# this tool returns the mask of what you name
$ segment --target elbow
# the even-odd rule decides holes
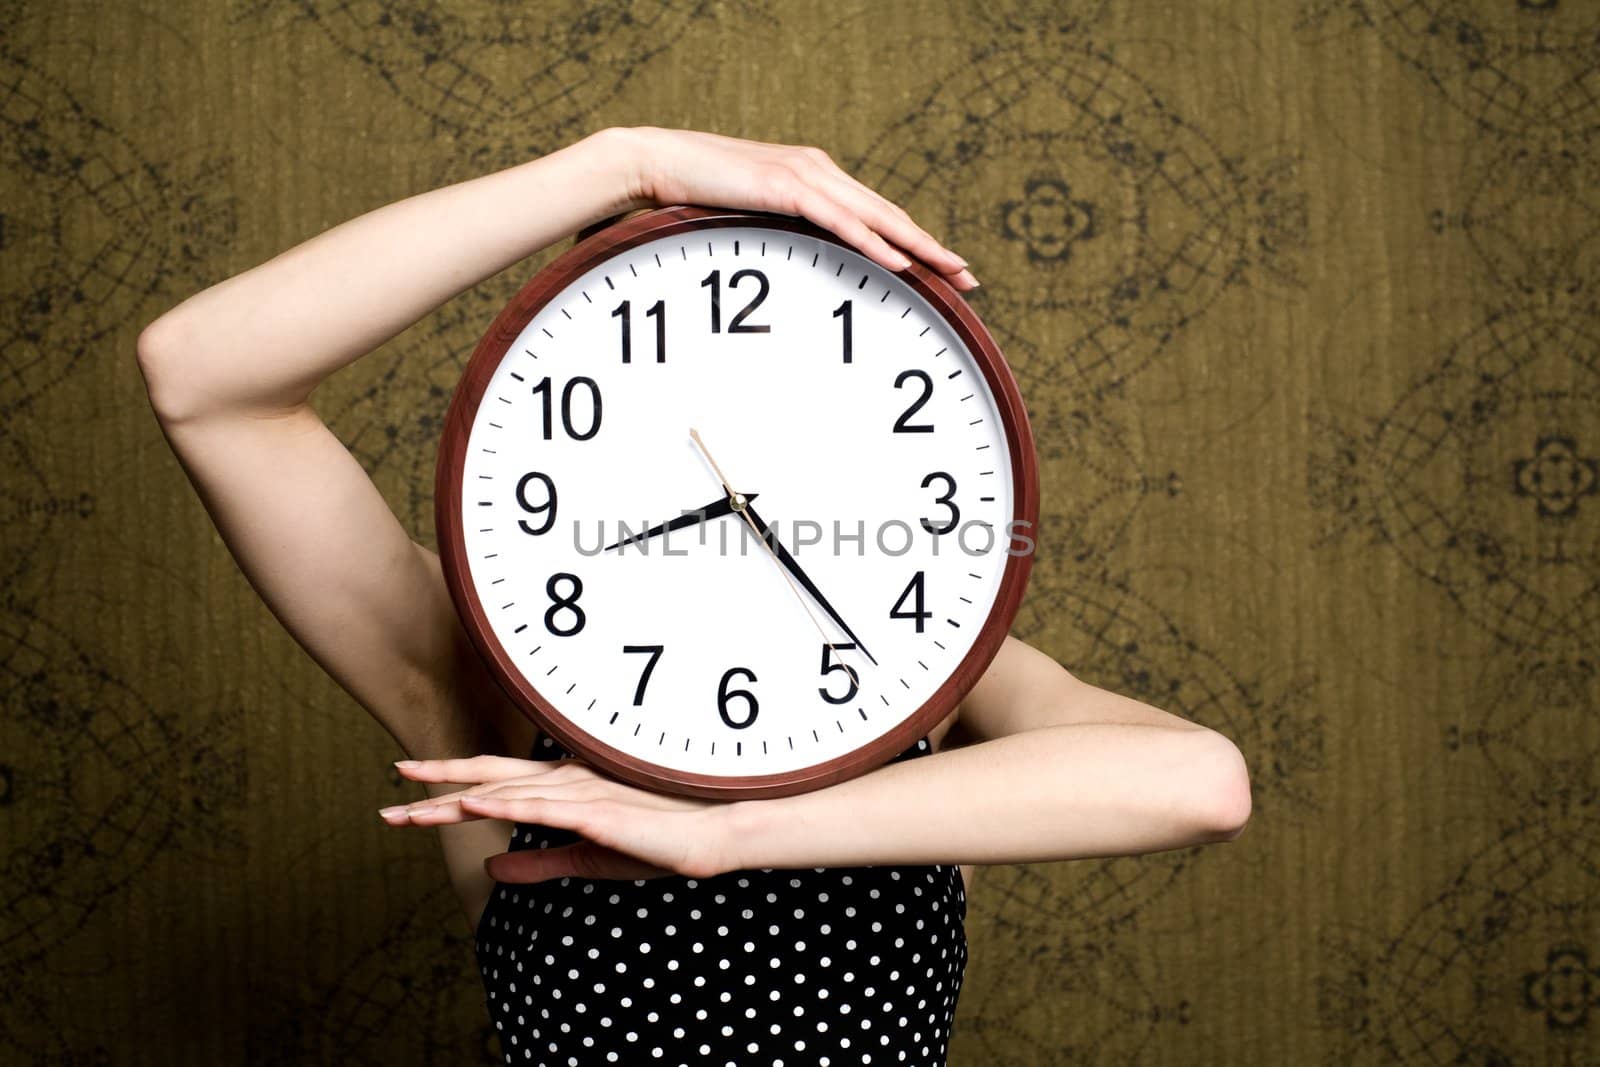
[[[1206,744],[1201,805],[1198,814],[1204,839],[1208,842],[1232,841],[1242,834],[1252,814],[1251,785],[1246,761],[1237,746],[1222,734],[1207,730],[1201,735]]]
[[[164,427],[184,422],[204,413],[203,391],[197,386],[193,360],[189,354],[195,347],[187,335],[188,329],[169,312],[143,327],[136,343],[136,357],[152,411]]]
[[[177,345],[175,325],[168,316],[163,316],[144,326],[135,344],[137,364],[146,387],[147,397],[157,418],[164,423],[179,417],[182,403],[175,394],[175,376],[172,369],[173,353]]]

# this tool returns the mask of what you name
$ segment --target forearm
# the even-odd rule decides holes
[[[238,404],[281,410],[301,402],[329,375],[390,339],[455,295],[588,224],[634,206],[629,158],[634,139],[628,131],[608,130],[528,163],[396,201],[340,224],[255,267],[192,296],[152,324],[140,340],[141,353],[162,366],[169,407]]]
[[[1242,759],[1230,742],[1211,731],[1116,723],[1094,723],[1045,727],[886,766],[844,783],[794,797],[732,803],[714,811],[729,850],[724,866],[734,869],[941,863],[1005,864],[1142,853],[1229,839],[1237,833],[1249,811],[1248,783]]]

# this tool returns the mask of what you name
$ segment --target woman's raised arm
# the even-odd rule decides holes
[[[171,421],[229,406],[273,413],[295,408],[325,377],[385,342],[456,294],[591,223],[637,207],[679,202],[776,211],[810,217],[891,270],[907,263],[892,241],[967,288],[974,284],[962,261],[914,224],[903,211],[850,177],[818,149],[765,144],[702,133],[641,128],[610,128],[537,160],[401,200],[352,219],[191,297],[146,327],[138,342],[156,410]]]

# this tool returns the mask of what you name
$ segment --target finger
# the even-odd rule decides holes
[[[571,830],[586,834],[592,827],[595,806],[589,801],[573,799],[560,799],[548,796],[499,799],[492,796],[463,796],[455,808],[472,815]]]
[[[827,166],[808,159],[805,169],[807,181],[826,198],[839,206],[841,215],[852,217],[863,231],[894,251],[891,261],[874,255],[858,240],[852,240],[864,253],[889,269],[899,271],[910,265],[901,246],[943,275],[961,291],[977,288],[978,284],[960,257],[951,252],[919,226],[901,209],[850,177],[829,162]],[[827,227],[849,239],[843,227],[851,227],[849,222]]]
[[[840,196],[851,198],[858,213],[868,225],[893,243],[905,249],[943,275],[957,274],[968,267],[967,261],[936,239],[902,208],[828,160],[822,169],[825,179],[835,184]]]
[[[804,182],[794,196],[795,207],[798,213],[837,235],[872,260],[887,269],[896,272],[906,269],[910,264],[910,259],[905,253],[893,247],[856,215],[836,200]]]
[[[490,783],[471,787],[450,793],[442,794],[408,804],[380,809],[379,816],[392,825],[438,825],[449,822],[461,821],[460,802],[467,797],[478,797],[502,788],[500,783]],[[543,795],[559,783],[547,783],[536,789],[529,789],[526,795]]]
[[[381,818],[392,825],[435,825],[447,821],[454,821],[459,811],[459,801],[467,795],[480,795],[498,788],[504,783],[492,782],[467,787],[453,792],[441,794],[406,804],[382,808],[379,812]],[[547,783],[547,788],[554,783]]]
[[[542,796],[554,796],[557,800],[592,799],[607,795],[620,788],[614,784],[600,779],[571,779],[559,782],[541,779],[536,781],[518,780],[481,787],[470,792],[475,798],[497,800],[519,800]]]
[[[470,821],[490,817],[465,809],[459,802],[436,804],[429,802],[391,807],[380,809],[380,817],[390,826],[436,826]]]
[[[485,862],[485,870],[496,882],[513,883],[532,883],[560,877],[577,877],[591,879],[633,879],[669,876],[675,872],[591,842],[580,842],[576,844],[554,848],[503,853],[489,857]]]
[[[944,274],[953,274],[969,266],[965,260],[946,247],[921,226],[902,208],[840,167],[828,154],[819,150],[807,149],[803,155],[815,171],[837,187],[848,192],[866,222],[887,238],[915,253],[930,266]]]
[[[396,761],[395,766],[404,777],[417,781],[435,783],[478,783],[528,775],[547,770],[567,761],[538,761],[491,755],[482,755],[469,758]]]
[[[488,795],[508,786],[521,786],[520,796],[537,795],[565,787],[605,782],[590,766],[578,759],[563,759],[558,761],[528,761],[536,773],[471,785],[452,792],[438,794],[419,801],[380,809],[379,816],[392,825],[434,825],[453,820],[444,813],[444,809],[453,809],[463,797]]]
[[[540,796],[550,796],[565,800],[614,800],[637,810],[649,810],[680,813],[699,810],[726,802],[664,794],[632,786],[593,774],[556,781],[553,776],[533,780],[521,779],[477,788],[471,791],[475,795],[495,799],[523,799]]]
[[[879,197],[869,196],[870,190],[846,184],[841,179],[829,178],[835,185],[836,194],[841,198],[854,197],[851,205],[866,224],[885,239],[910,253],[962,290],[976,288],[978,284],[963,259],[945,247],[891,204]]]

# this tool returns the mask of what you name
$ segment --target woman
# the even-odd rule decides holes
[[[1214,731],[1078,680],[1048,657],[1011,637],[955,713],[888,765],[846,783],[782,800],[723,803],[655,794],[611,780],[537,735],[488,676],[457,621],[436,554],[410,538],[356,462],[307,403],[318,383],[472,285],[594,222],[642,206],[695,203],[805,215],[892,271],[918,258],[965,291],[978,285],[961,259],[819,151],[685,131],[607,129],[540,159],[399,201],[351,220],[190,298],[149,325],[137,341],[140,366],[164,433],[245,575],[290,633],[394,738],[409,758],[398,765],[431,799],[380,813],[391,826],[437,826],[452,882],[477,929],[480,961],[507,1062],[668,1062],[943,1063],[965,958],[963,864],[1019,863],[1147,852],[1235,838],[1250,815],[1249,779],[1239,750]]]

